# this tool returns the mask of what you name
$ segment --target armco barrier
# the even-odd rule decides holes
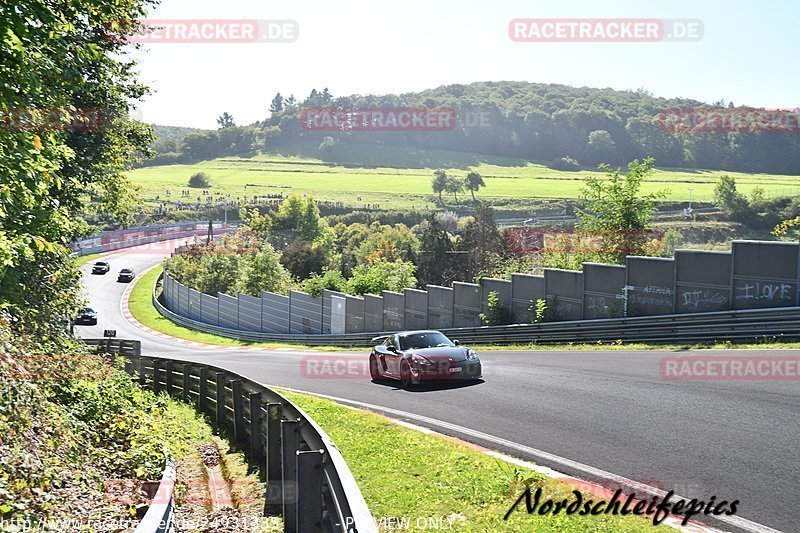
[[[467,343],[483,343],[506,344],[519,343],[614,342],[663,341],[667,342],[712,341],[734,339],[759,341],[800,337],[800,307],[781,307],[777,308],[710,312],[704,313],[663,315],[654,317],[635,317],[476,327],[445,328],[441,330],[451,338]],[[273,334],[249,332],[210,325],[184,318],[164,307],[153,288],[153,304],[162,315],[177,324],[197,330],[245,341],[265,341],[291,342],[309,345],[367,346],[377,332],[349,334]]]
[[[378,529],[356,482],[337,447],[322,429],[298,407],[282,395],[261,384],[220,368],[204,364],[153,357],[126,355],[125,370],[143,386],[158,392],[162,391],[195,404],[200,412],[209,416],[219,430],[225,430],[258,469],[267,485],[265,508],[267,514],[283,516],[285,531],[291,533],[322,532],[377,533]]]

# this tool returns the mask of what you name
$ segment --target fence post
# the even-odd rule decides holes
[[[156,359],[152,359],[153,373],[153,392],[157,394],[159,391],[159,386],[160,362]]]
[[[215,372],[216,392],[216,400],[215,421],[218,432],[221,432],[223,427],[225,426],[225,395],[224,376],[224,372]]]
[[[208,405],[208,368],[204,366],[199,368],[198,375],[199,375],[198,398],[198,408],[201,413],[207,413]]]
[[[245,449],[244,442],[245,444],[245,421],[243,405],[243,384],[241,380],[237,379],[231,381],[233,412],[234,441],[241,449]]]
[[[282,451],[281,428],[281,403],[270,403],[266,405],[267,421],[267,455],[266,459],[267,491],[267,496],[265,504],[265,514],[274,516],[282,514]]]
[[[165,364],[165,369],[166,375],[165,380],[165,384],[167,395],[172,396],[174,392],[174,375],[173,373],[174,369],[174,365],[173,361],[167,361]]]
[[[281,425],[282,447],[282,499],[284,526],[285,533],[297,533],[297,488],[296,484],[297,476],[297,461],[299,420],[282,420]]]
[[[146,379],[144,359],[140,357],[137,360],[139,380],[139,386],[144,387],[146,383]]]
[[[261,393],[251,393],[249,396],[250,422],[250,451],[252,462],[258,466],[261,480],[265,480],[264,464],[265,460],[264,453],[264,441],[262,433],[262,408]]]
[[[190,399],[190,389],[191,383],[190,379],[191,375],[192,365],[187,363],[183,363],[182,368],[183,381],[182,386],[182,398],[184,402],[188,402]]]
[[[296,521],[298,531],[302,532],[321,533],[323,512],[322,505],[322,490],[323,472],[322,467],[324,455],[324,450],[315,450],[311,451],[298,451],[296,459],[296,473],[297,499],[296,510],[297,516]]]

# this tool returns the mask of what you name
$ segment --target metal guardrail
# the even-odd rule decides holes
[[[165,468],[155,496],[153,498],[154,503],[150,505],[146,513],[133,533],[170,533],[175,530],[174,513],[174,488],[176,480],[176,468],[173,460],[167,459]]]
[[[138,379],[140,384],[157,392],[162,391],[196,404],[199,411],[209,416],[217,429],[227,431],[237,445],[258,468],[263,480],[267,482],[265,509],[268,514],[283,516],[285,531],[291,533],[322,532],[377,533],[378,529],[356,482],[339,450],[327,434],[307,415],[287,398],[261,384],[217,367],[198,363],[135,355],[125,355],[127,372]]]
[[[771,340],[775,338],[800,338],[800,307],[724,311],[700,313],[539,323],[441,329],[450,338],[474,344],[485,344],[593,342],[673,342],[739,340]],[[330,335],[316,334],[283,334],[251,332],[215,326],[183,317],[169,310],[159,300],[154,287],[152,298],[154,305],[160,314],[179,325],[204,332],[245,341],[271,341],[301,343],[311,346],[367,346],[372,338],[384,332],[372,332]]]
[[[105,353],[124,355],[141,355],[141,341],[135,340],[129,340],[114,338],[91,339],[85,338],[82,341],[87,345]]]

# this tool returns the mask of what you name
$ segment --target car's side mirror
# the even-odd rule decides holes
[[[397,353],[397,348],[394,346],[389,346],[388,345],[387,350],[393,353]]]
[[[460,341],[458,340],[454,340],[453,343],[455,346],[459,346],[460,345]]]

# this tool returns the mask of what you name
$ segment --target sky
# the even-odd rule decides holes
[[[800,107],[800,70],[798,66],[800,3],[792,0],[733,1],[702,0],[565,0],[544,2],[533,0],[405,0],[401,2],[373,0],[299,0],[288,2],[269,0],[165,0],[147,16],[151,19],[243,19],[296,21],[300,34],[295,42],[219,43],[148,43],[134,52],[141,78],[153,90],[134,115],[147,123],[215,129],[217,116],[227,111],[239,125],[266,119],[269,103],[277,92],[303,99],[313,89],[329,88],[333,95],[404,93],[456,83],[510,80],[632,90],[643,88],[658,96],[692,98],[709,103],[723,99],[736,105],[789,109]],[[571,42],[567,43],[513,42],[508,33],[509,21],[519,18],[612,18],[700,19],[703,25],[703,39],[693,42]]]

